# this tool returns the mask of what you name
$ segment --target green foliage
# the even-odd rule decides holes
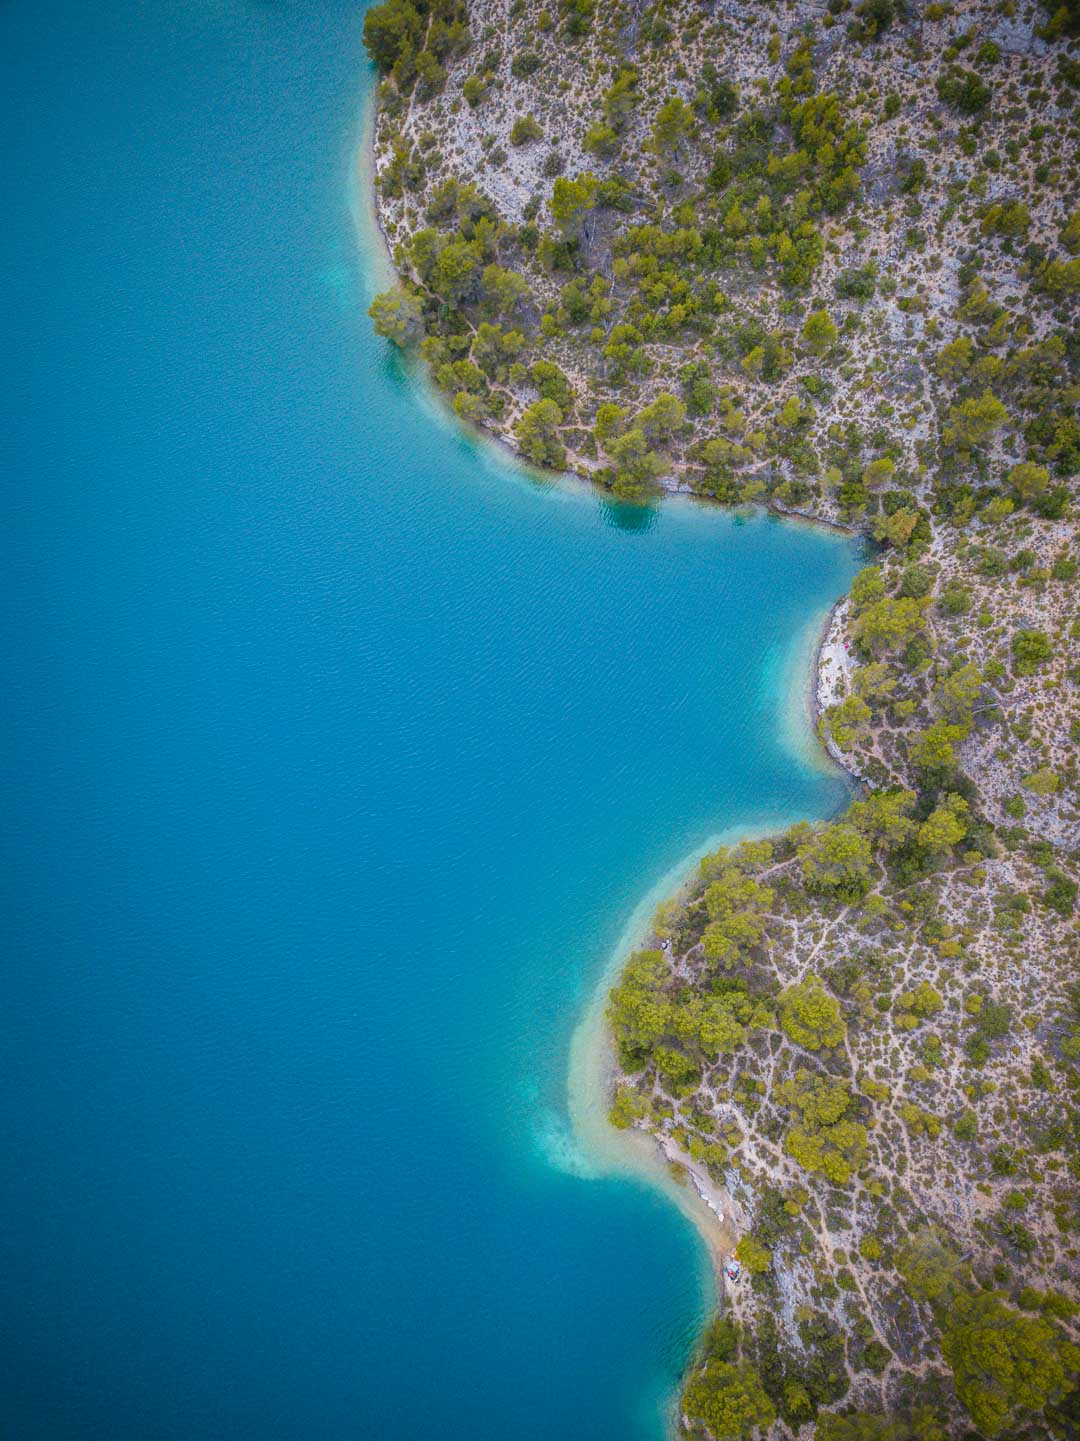
[[[667,392],[661,392],[652,403],[639,413],[635,422],[649,441],[661,441],[670,439],[679,432],[685,423],[687,414],[687,408],[684,402],[677,397]]]
[[[612,488],[616,498],[633,503],[642,503],[654,497],[659,488],[659,480],[666,468],[663,458],[650,449],[644,431],[637,425],[608,443],[606,448],[614,463]]]
[[[834,286],[837,295],[842,299],[865,301],[873,298],[876,290],[877,274],[875,263],[871,262],[862,267],[843,270],[837,275]]]
[[[424,330],[422,307],[416,297],[398,286],[376,295],[368,311],[376,333],[391,340],[401,348],[408,348],[417,344],[423,338]]]
[[[1008,474],[1008,480],[1023,503],[1033,504],[1046,494],[1050,486],[1050,472],[1048,468],[1026,459],[1012,468]]]
[[[542,138],[543,131],[536,119],[531,114],[518,117],[513,123],[509,137],[511,145],[518,147],[534,140]]]
[[[983,217],[981,228],[984,235],[997,234],[1013,237],[1023,236],[1030,227],[1031,217],[1027,205],[1019,200],[991,205]]]
[[[596,205],[600,182],[592,172],[585,171],[573,179],[561,176],[555,180],[551,203],[552,215],[565,240],[576,240],[581,234],[586,218]]]
[[[866,837],[850,823],[842,822],[819,828],[797,851],[808,889],[850,901],[858,900],[869,889],[871,850]]]
[[[763,1274],[772,1267],[772,1251],[762,1244],[750,1233],[746,1233],[740,1239],[735,1249],[735,1256],[751,1274]]]
[[[850,694],[841,702],[827,708],[822,717],[826,733],[842,751],[849,751],[857,741],[869,734],[872,715],[871,707],[857,694]]]
[[[804,1126],[793,1126],[785,1138],[784,1149],[804,1170],[822,1175],[832,1184],[842,1186],[848,1184],[852,1175],[865,1158],[867,1135],[865,1127],[858,1122],[842,1120],[832,1125],[815,1129]]]
[[[969,728],[972,724],[974,707],[981,690],[983,679],[981,672],[973,663],[966,663],[944,676],[936,688],[935,694],[945,719],[951,723]]]
[[[625,1059],[641,1064],[672,1026],[672,1008],[665,992],[671,980],[670,971],[663,953],[658,950],[643,950],[631,956],[609,998],[608,1017],[619,1042],[620,1052]]]
[[[935,1228],[926,1227],[914,1233],[896,1253],[896,1266],[909,1291],[917,1300],[926,1302],[944,1314],[968,1284],[969,1272],[943,1236]]]
[[[530,299],[529,285],[523,276],[496,263],[491,263],[483,270],[480,287],[483,307],[489,315],[511,316]]]
[[[626,1129],[632,1126],[636,1120],[641,1118],[646,1113],[646,1102],[630,1085],[619,1085],[616,1089],[614,1100],[609,1112],[608,1119],[610,1124],[617,1129]]]
[[[879,655],[903,648],[923,627],[929,602],[928,598],[916,599],[908,597],[895,598],[887,596],[859,610],[852,628],[852,633],[857,643],[872,654]]]
[[[984,444],[1008,420],[1008,413],[1004,406],[991,391],[985,390],[981,395],[969,397],[950,408],[948,424],[943,435],[947,444],[953,444],[969,449]]]
[[[535,361],[530,370],[531,378],[541,396],[557,404],[564,417],[573,407],[573,391],[569,380],[560,367],[550,361],[542,359]]]
[[[735,865],[725,865],[717,878],[705,891],[705,903],[710,920],[703,937],[705,954],[708,959],[727,967],[733,966],[743,951],[759,943],[764,927],[765,915],[773,903],[774,895],[772,889],[761,884]]]
[[[482,259],[481,249],[475,241],[450,240],[440,246],[437,250],[429,282],[432,289],[450,305],[455,306],[474,296],[478,286]]]
[[[1080,288],[1080,255],[1067,261],[1053,260],[1045,262],[1040,268],[1036,277],[1036,288],[1052,295],[1061,295],[1070,294]]]
[[[861,611],[884,597],[885,593],[884,580],[879,566],[868,566],[859,571],[852,580],[850,591],[851,602],[856,615]]]
[[[776,1097],[781,1103],[795,1108],[799,1111],[803,1124],[814,1129],[833,1126],[846,1115],[852,1103],[851,1094],[846,1084],[833,1078],[814,1074],[801,1068],[793,1079],[780,1083],[776,1088]]]
[[[853,678],[854,693],[866,701],[875,712],[890,698],[898,683],[898,676],[886,662],[876,661],[866,663],[858,667]]]
[[[651,145],[657,154],[663,156],[674,155],[682,141],[691,133],[693,126],[693,113],[689,106],[678,96],[671,96],[661,107],[656,116],[652,130]]]
[[[955,764],[955,746],[966,738],[967,727],[942,720],[934,723],[920,734],[916,735],[910,745],[909,752],[912,763],[920,770],[927,773],[940,773],[949,771]]]
[[[893,1014],[903,1029],[911,1028],[904,1023],[904,1018],[910,1017],[911,1027],[939,1013],[944,1008],[944,1001],[941,995],[931,983],[923,980],[910,990],[902,992],[897,996],[893,1004]]]
[[[559,440],[557,432],[563,421],[563,415],[558,405],[550,399],[542,398],[525,410],[515,427],[515,436],[522,451],[533,464],[558,468],[565,462],[565,448]]]
[[[944,851],[958,844],[968,833],[968,803],[961,795],[950,793],[943,797],[918,830],[918,843],[929,851]]]
[[[804,981],[790,986],[781,993],[779,1000],[780,1019],[784,1032],[795,1044],[814,1051],[842,1044],[846,1031],[838,1001],[827,991],[819,976],[809,975]]]
[[[1022,783],[1025,788],[1033,793],[1043,797],[1055,794],[1060,786],[1060,777],[1050,768],[1045,766],[1022,778]]]
[[[1020,676],[1028,676],[1035,673],[1053,657],[1053,646],[1049,637],[1042,631],[1027,629],[1015,632],[1011,640],[1011,648],[1013,659],[1013,671]]]
[[[758,1372],[747,1363],[737,1363],[710,1358],[702,1368],[691,1375],[682,1397],[682,1408],[691,1422],[705,1425],[719,1441],[750,1436],[754,1431],[769,1427],[775,1418],[775,1408],[763,1389]]]
[[[976,116],[988,106],[991,96],[990,89],[976,72],[952,66],[937,82],[937,91],[942,100],[964,116]]]
[[[949,1432],[943,1419],[930,1407],[919,1407],[906,1414],[888,1415],[866,1412],[854,1412],[844,1417],[831,1413],[819,1413],[814,1434],[814,1441],[947,1441]]]
[[[587,129],[583,142],[583,147],[585,151],[602,159],[610,159],[618,149],[619,139],[617,131],[611,126],[605,122],[597,122]]]
[[[515,53],[511,63],[511,74],[516,79],[524,79],[536,73],[542,66],[543,62],[540,56],[534,51],[526,49]]]
[[[601,101],[605,122],[618,133],[622,130],[639,102],[638,85],[638,73],[633,66],[623,66],[619,71],[613,83],[605,93]]]
[[[1055,867],[1047,870],[1048,888],[1042,898],[1046,905],[1062,916],[1072,915],[1078,892],[1077,883]]]
[[[891,791],[880,790],[870,793],[865,800],[853,802],[845,818],[874,844],[889,850],[905,843],[914,834],[915,824],[911,817],[916,799],[914,791],[899,790]]]
[[[407,89],[416,76],[415,66],[421,55],[428,57],[421,65],[421,70],[429,69],[453,51],[463,48],[469,42],[465,22],[465,6],[456,0],[384,0],[366,11],[364,18],[363,38],[369,57],[384,72],[395,69],[395,79]],[[426,47],[417,56],[421,43]]]
[[[1022,1411],[1037,1412],[1064,1393],[1070,1378],[1080,1367],[1080,1349],[1067,1342],[1058,1328],[1041,1317],[1026,1316],[1005,1303],[996,1293],[962,1294],[954,1299],[942,1338],[942,1354],[952,1370],[958,1396],[982,1435],[995,1436]]]

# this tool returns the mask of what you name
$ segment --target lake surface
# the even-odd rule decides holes
[[[594,1180],[565,1119],[570,1035],[638,898],[679,858],[728,825],[828,814],[844,799],[839,779],[800,760],[784,711],[791,650],[808,619],[841,593],[858,560],[850,544],[812,530],[670,504],[655,518],[615,510],[581,487],[536,484],[436,420],[364,318],[368,281],[350,213],[350,177],[369,80],[354,4],[12,0],[0,8],[0,111],[8,176],[0,271],[5,325],[3,891],[6,969],[0,1112],[0,1437],[17,1439],[383,1441],[652,1441],[710,1295],[703,1251],[690,1225],[654,1189],[627,1179]]]

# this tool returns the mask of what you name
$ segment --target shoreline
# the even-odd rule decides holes
[[[607,1120],[617,1067],[612,1034],[606,1018],[608,995],[632,951],[646,939],[658,904],[684,889],[701,858],[721,845],[773,835],[797,818],[779,818],[766,824],[734,825],[710,837],[657,880],[636,904],[584,1007],[571,1036],[567,1074],[567,1105],[571,1131],[594,1168],[593,1177],[620,1176],[651,1187],[665,1197],[694,1229],[702,1243],[701,1294],[704,1320],[723,1309],[728,1287],[722,1269],[747,1222],[741,1206],[696,1163],[653,1134],[637,1127],[619,1130]],[[822,615],[812,616],[785,659],[783,690],[798,697],[786,723],[792,750],[802,763],[838,773],[857,785],[858,778],[831,754],[818,735],[820,662],[842,596]],[[406,369],[422,403],[435,419],[471,441],[481,457],[553,490],[619,503],[594,479],[571,472],[543,470],[528,463],[506,439],[482,425],[464,422],[447,407],[418,364],[406,362]],[[378,112],[377,92],[373,88],[364,110],[357,156],[352,168],[352,210],[357,242],[369,266],[368,281],[395,283],[398,278],[380,215],[375,181],[374,136]],[[733,517],[750,512],[784,523],[810,525],[850,539],[861,535],[859,528],[785,509],[772,503],[736,507],[677,488],[662,488],[660,499],[685,501],[711,512],[723,510]],[[668,1435],[678,1431],[678,1403],[683,1383],[682,1378],[662,1407]],[[682,1167],[683,1180],[676,1180],[672,1164]]]
[[[614,506],[631,504],[619,501],[595,476],[572,470],[554,470],[533,465],[505,436],[480,421],[466,420],[455,413],[429,378],[423,365],[401,353],[407,372],[422,394],[426,408],[441,422],[472,441],[479,449],[544,486],[579,489]],[[381,215],[375,181],[374,146],[378,109],[378,90],[373,86],[364,109],[351,177],[360,184],[351,194],[351,211],[357,242],[372,263],[380,287],[389,288],[400,281]],[[697,493],[680,484],[665,486],[662,480],[656,502],[678,499],[735,516],[756,513],[788,523],[808,525],[854,539],[865,533],[860,527],[786,508],[773,500],[734,505]],[[648,510],[652,501],[632,508]],[[375,246],[365,245],[365,240],[376,240]]]
[[[571,1038],[567,1086],[569,1121],[585,1153],[599,1165],[599,1174],[626,1174],[647,1181],[663,1193],[692,1224],[705,1245],[713,1275],[717,1306],[725,1294],[721,1263],[737,1242],[742,1209],[725,1188],[718,1187],[689,1157],[672,1154],[653,1134],[639,1128],[617,1129],[607,1119],[616,1071],[613,1037],[606,1020],[607,997],[631,953],[646,940],[657,905],[683,891],[700,859],[720,846],[772,836],[794,818],[778,818],[774,824],[736,824],[710,836],[656,881],[636,905],[602,971]],[[859,779],[836,762],[817,737],[818,667],[841,597],[823,614],[814,618],[797,638],[784,668],[787,678],[796,667],[801,674],[794,691],[803,726],[803,735],[790,738],[804,763],[816,764],[857,784]],[[676,1182],[667,1165],[675,1159],[686,1168],[689,1185]],[[723,1211],[724,1221],[720,1223],[709,1202]]]

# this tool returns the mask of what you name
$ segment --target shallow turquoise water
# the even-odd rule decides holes
[[[663,1198],[627,1180],[586,1181],[566,1121],[566,1054],[575,1021],[638,897],[680,857],[729,824],[829,813],[844,797],[841,782],[800,762],[781,724],[786,655],[807,617],[841,592],[857,561],[849,544],[805,529],[671,505],[647,522],[574,487],[544,487],[490,460],[418,405],[412,384],[369,333],[347,195],[366,80],[357,9],[337,3],[76,6],[71,0],[12,0],[0,9],[1,116],[12,175],[0,249],[7,356],[3,902],[9,955],[1,1111],[0,1436],[30,1438],[225,1438],[653,1441],[708,1293],[697,1238]]]

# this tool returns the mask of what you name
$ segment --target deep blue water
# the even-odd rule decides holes
[[[0,1100],[0,1437],[9,1438],[535,1441],[656,1441],[660,1400],[680,1372],[706,1297],[699,1243],[668,1202],[639,1183],[576,1176],[565,1118],[566,1054],[575,1019],[639,895],[682,855],[731,822],[828,813],[844,794],[836,778],[805,769],[782,743],[776,663],[803,623],[842,590],[856,562],[848,544],[806,529],[670,506],[648,525],[578,489],[546,487],[490,461],[430,415],[369,327],[347,184],[366,92],[358,7],[341,2],[8,0],[0,9],[0,111],[7,178],[0,256],[4,349],[3,1055]]]

